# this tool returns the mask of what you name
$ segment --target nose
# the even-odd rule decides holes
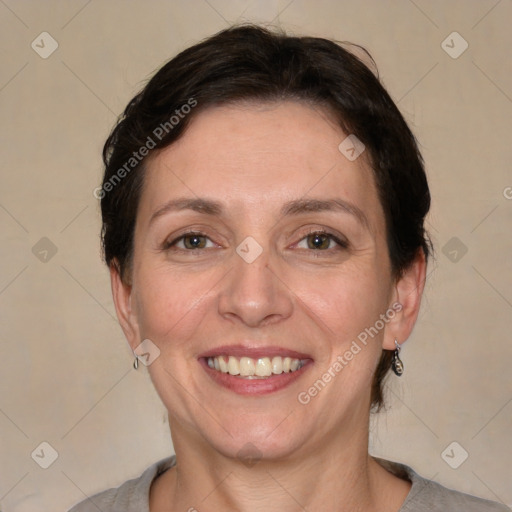
[[[231,271],[227,273],[219,298],[219,313],[225,318],[240,322],[250,327],[260,327],[276,323],[289,317],[293,310],[293,295],[279,275],[277,263],[273,265],[268,251],[266,248],[256,260],[249,263],[236,254],[234,256],[234,265]]]

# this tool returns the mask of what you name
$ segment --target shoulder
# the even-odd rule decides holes
[[[375,458],[382,466],[398,476],[407,478],[413,483],[410,491],[399,512],[507,512],[511,512],[511,509],[504,505],[496,502],[487,500],[467,494],[444,487],[440,484],[422,477],[409,467],[403,464],[389,461],[383,459]]]
[[[417,512],[421,511],[444,512],[448,511],[453,512],[510,512],[509,508],[502,504],[477,497],[447,488],[435,482],[423,479],[425,483],[423,486],[419,487],[416,493],[406,500],[400,512]]]
[[[167,469],[175,465],[177,459],[173,456],[162,459],[148,467],[139,477],[127,481],[118,487],[109,489],[92,496],[72,507],[68,512],[98,512],[98,510],[105,512],[149,512],[149,492],[152,482],[156,477]]]

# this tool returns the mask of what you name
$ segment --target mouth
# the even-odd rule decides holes
[[[201,355],[198,360],[210,377],[221,386],[242,395],[252,395],[265,394],[277,391],[289,385],[302,375],[313,361],[310,356],[293,351],[272,347],[253,349],[240,346],[222,347]]]
[[[294,372],[302,368],[308,360],[295,358],[278,356],[270,357],[261,357],[256,359],[249,357],[243,357],[239,358],[232,355],[224,355],[220,356],[207,358],[207,363],[210,368],[222,373],[247,379],[264,379],[276,375],[280,375],[284,373]]]

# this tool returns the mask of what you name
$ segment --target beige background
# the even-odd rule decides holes
[[[512,112],[511,35],[512,4],[511,0],[451,1],[220,0],[160,1],[0,1],[1,72],[0,86],[2,158],[0,198],[1,251],[0,284],[0,339],[2,359],[0,374],[0,500],[2,512],[63,511],[86,496],[139,475],[149,464],[172,453],[165,411],[151,385],[146,368],[132,369],[132,355],[116,322],[107,273],[99,258],[99,207],[92,193],[101,180],[100,148],[117,116],[147,77],[176,52],[238,20],[272,21],[293,33],[318,35],[361,43],[375,56],[383,81],[420,140],[430,179],[434,207],[428,221],[438,254],[431,266],[422,311],[416,330],[402,352],[406,372],[402,379],[390,378],[389,412],[375,418],[371,439],[372,453],[407,463],[423,475],[451,487],[512,505],[512,385],[511,381],[512,227],[511,116]],[[44,440],[58,452],[58,459],[47,469],[42,469],[30,455]],[[440,455],[455,440],[470,456],[458,469],[452,469]],[[440,44],[456,30],[470,46],[459,58],[452,58]],[[60,46],[45,60],[30,46],[46,30]],[[461,40],[447,40],[453,51],[460,49]],[[48,249],[47,237],[57,249],[55,256]],[[451,459],[462,455],[457,446]],[[468,249],[461,259],[461,243]]]

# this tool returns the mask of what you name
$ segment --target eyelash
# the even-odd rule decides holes
[[[179,242],[183,240],[188,237],[193,237],[193,236],[206,238],[210,240],[208,236],[201,232],[197,231],[191,231],[183,234],[171,241],[165,241],[163,245],[162,249],[167,250],[171,249]],[[196,250],[178,248],[177,250],[189,252],[193,252],[202,249],[194,249]]]
[[[349,245],[348,241],[342,240],[332,233],[326,230],[320,229],[314,229],[304,234],[299,241],[294,244],[295,246],[312,235],[323,235],[328,237],[338,245],[338,250],[348,249]],[[162,247],[163,250],[170,250],[178,243],[186,238],[195,236],[199,237],[203,237],[211,241],[208,236],[201,232],[195,231],[191,231],[183,234],[171,241],[165,241]],[[179,248],[174,250],[189,252],[194,252],[206,249],[185,249]],[[331,248],[329,249],[316,249],[318,250],[308,249],[313,252],[327,252],[335,249]]]
[[[334,234],[326,230],[322,229],[313,229],[306,233],[294,246],[306,239],[310,236],[315,235],[322,235],[326,236],[331,240],[335,242],[338,246],[338,248],[334,248],[322,250],[317,250],[309,249],[313,252],[326,252],[334,250],[339,250],[348,249],[349,245],[348,240],[343,240],[338,237]]]

